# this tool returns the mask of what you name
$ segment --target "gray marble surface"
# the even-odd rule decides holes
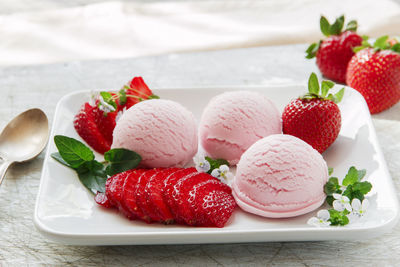
[[[261,243],[205,245],[114,246],[91,247],[62,245],[48,241],[37,232],[33,224],[33,213],[43,160],[43,152],[38,158],[29,162],[12,166],[0,188],[0,266],[43,265],[56,266],[60,265],[81,266],[129,266],[138,265],[167,266],[171,265],[212,266],[218,265],[229,266],[271,266],[278,265],[301,266],[335,266],[342,265],[385,266],[398,266],[400,259],[400,228],[399,224],[389,233],[372,240],[345,242],[334,241],[317,242]],[[0,128],[4,127],[12,117],[31,107],[41,107],[52,121],[56,104],[63,95],[76,90],[109,89],[119,88],[121,84],[134,75],[142,75],[152,88],[240,85],[256,85],[287,82],[305,82],[311,71],[317,71],[313,61],[305,61],[303,52],[307,45],[287,46],[243,49],[118,60],[82,62],[73,62],[62,64],[22,67],[0,68]],[[399,128],[400,114],[400,104],[374,118],[374,123],[397,190],[400,193],[400,170],[398,162],[400,154],[399,140],[387,131],[400,134]]]

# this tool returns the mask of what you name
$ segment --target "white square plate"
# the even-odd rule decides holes
[[[53,136],[58,134],[72,137],[82,140],[75,131],[73,125],[73,117],[83,103],[89,99],[90,92],[77,92],[67,95],[60,100],[57,106],[49,143],[45,158],[34,217],[35,224],[39,231],[50,239],[68,244],[85,245],[164,244],[206,243],[253,242],[280,241],[344,240],[371,238],[388,231],[397,223],[399,208],[392,181],[378,143],[366,103],[359,93],[347,87],[343,100],[339,105],[342,113],[342,128],[338,139],[323,155],[329,166],[334,168],[334,176],[343,177],[350,166],[367,169],[366,179],[372,183],[373,188],[370,194],[374,200],[366,216],[359,221],[344,227],[335,227],[317,228],[307,225],[307,221],[310,217],[315,216],[315,212],[289,219],[269,219],[249,214],[237,208],[224,228],[209,228],[189,227],[177,225],[148,224],[138,221],[130,221],[112,209],[107,210],[94,203],[93,197],[80,182],[74,171],[60,164],[50,157],[51,153],[56,152]],[[161,98],[174,100],[189,108],[199,119],[203,109],[212,96],[231,90],[251,90],[263,93],[276,103],[280,111],[292,99],[306,90],[303,86],[269,87],[211,88],[165,89],[155,91]],[[102,160],[102,156],[96,153],[97,160]]]

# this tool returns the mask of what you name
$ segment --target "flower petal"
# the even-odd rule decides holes
[[[219,168],[220,171],[223,172],[229,172],[229,168],[225,163],[223,166],[222,164]]]
[[[361,201],[359,199],[355,198],[352,200],[352,201],[351,205],[353,209],[358,211],[359,209],[360,211],[361,205]]]
[[[364,199],[361,205],[362,205],[362,210],[365,211],[368,209],[370,203],[368,199]]]
[[[332,194],[334,198],[338,200],[341,199],[342,195],[340,194],[334,193]]]
[[[337,200],[333,201],[333,206],[335,210],[339,211],[343,211],[345,209],[344,205],[339,201],[341,200]]]
[[[211,173],[212,176],[216,178],[220,178],[221,174],[219,169],[214,169]]]
[[[326,221],[330,218],[330,214],[328,210],[324,209],[323,209],[319,211],[318,210],[317,217],[319,218],[325,221]]]
[[[350,203],[345,203],[344,205],[345,209],[349,211],[350,213],[352,210],[352,205],[351,207]]]
[[[319,226],[320,222],[318,218],[314,217],[312,217],[307,221],[307,225],[308,224],[312,226]]]
[[[209,161],[208,161],[204,158],[203,164],[204,164],[202,168],[204,172],[208,172],[209,171],[211,167]]]

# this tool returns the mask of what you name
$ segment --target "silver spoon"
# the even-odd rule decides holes
[[[16,116],[11,122],[9,122],[0,135],[0,156],[2,160],[0,167],[0,186],[8,168],[13,162],[23,162],[32,159],[38,155],[44,148],[46,146],[49,135],[48,121],[47,117],[43,111],[39,109],[30,109]]]

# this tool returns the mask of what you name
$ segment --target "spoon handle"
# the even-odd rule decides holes
[[[4,178],[8,168],[11,164],[13,162],[7,161],[2,161],[0,167],[0,185],[2,184],[3,178]]]

